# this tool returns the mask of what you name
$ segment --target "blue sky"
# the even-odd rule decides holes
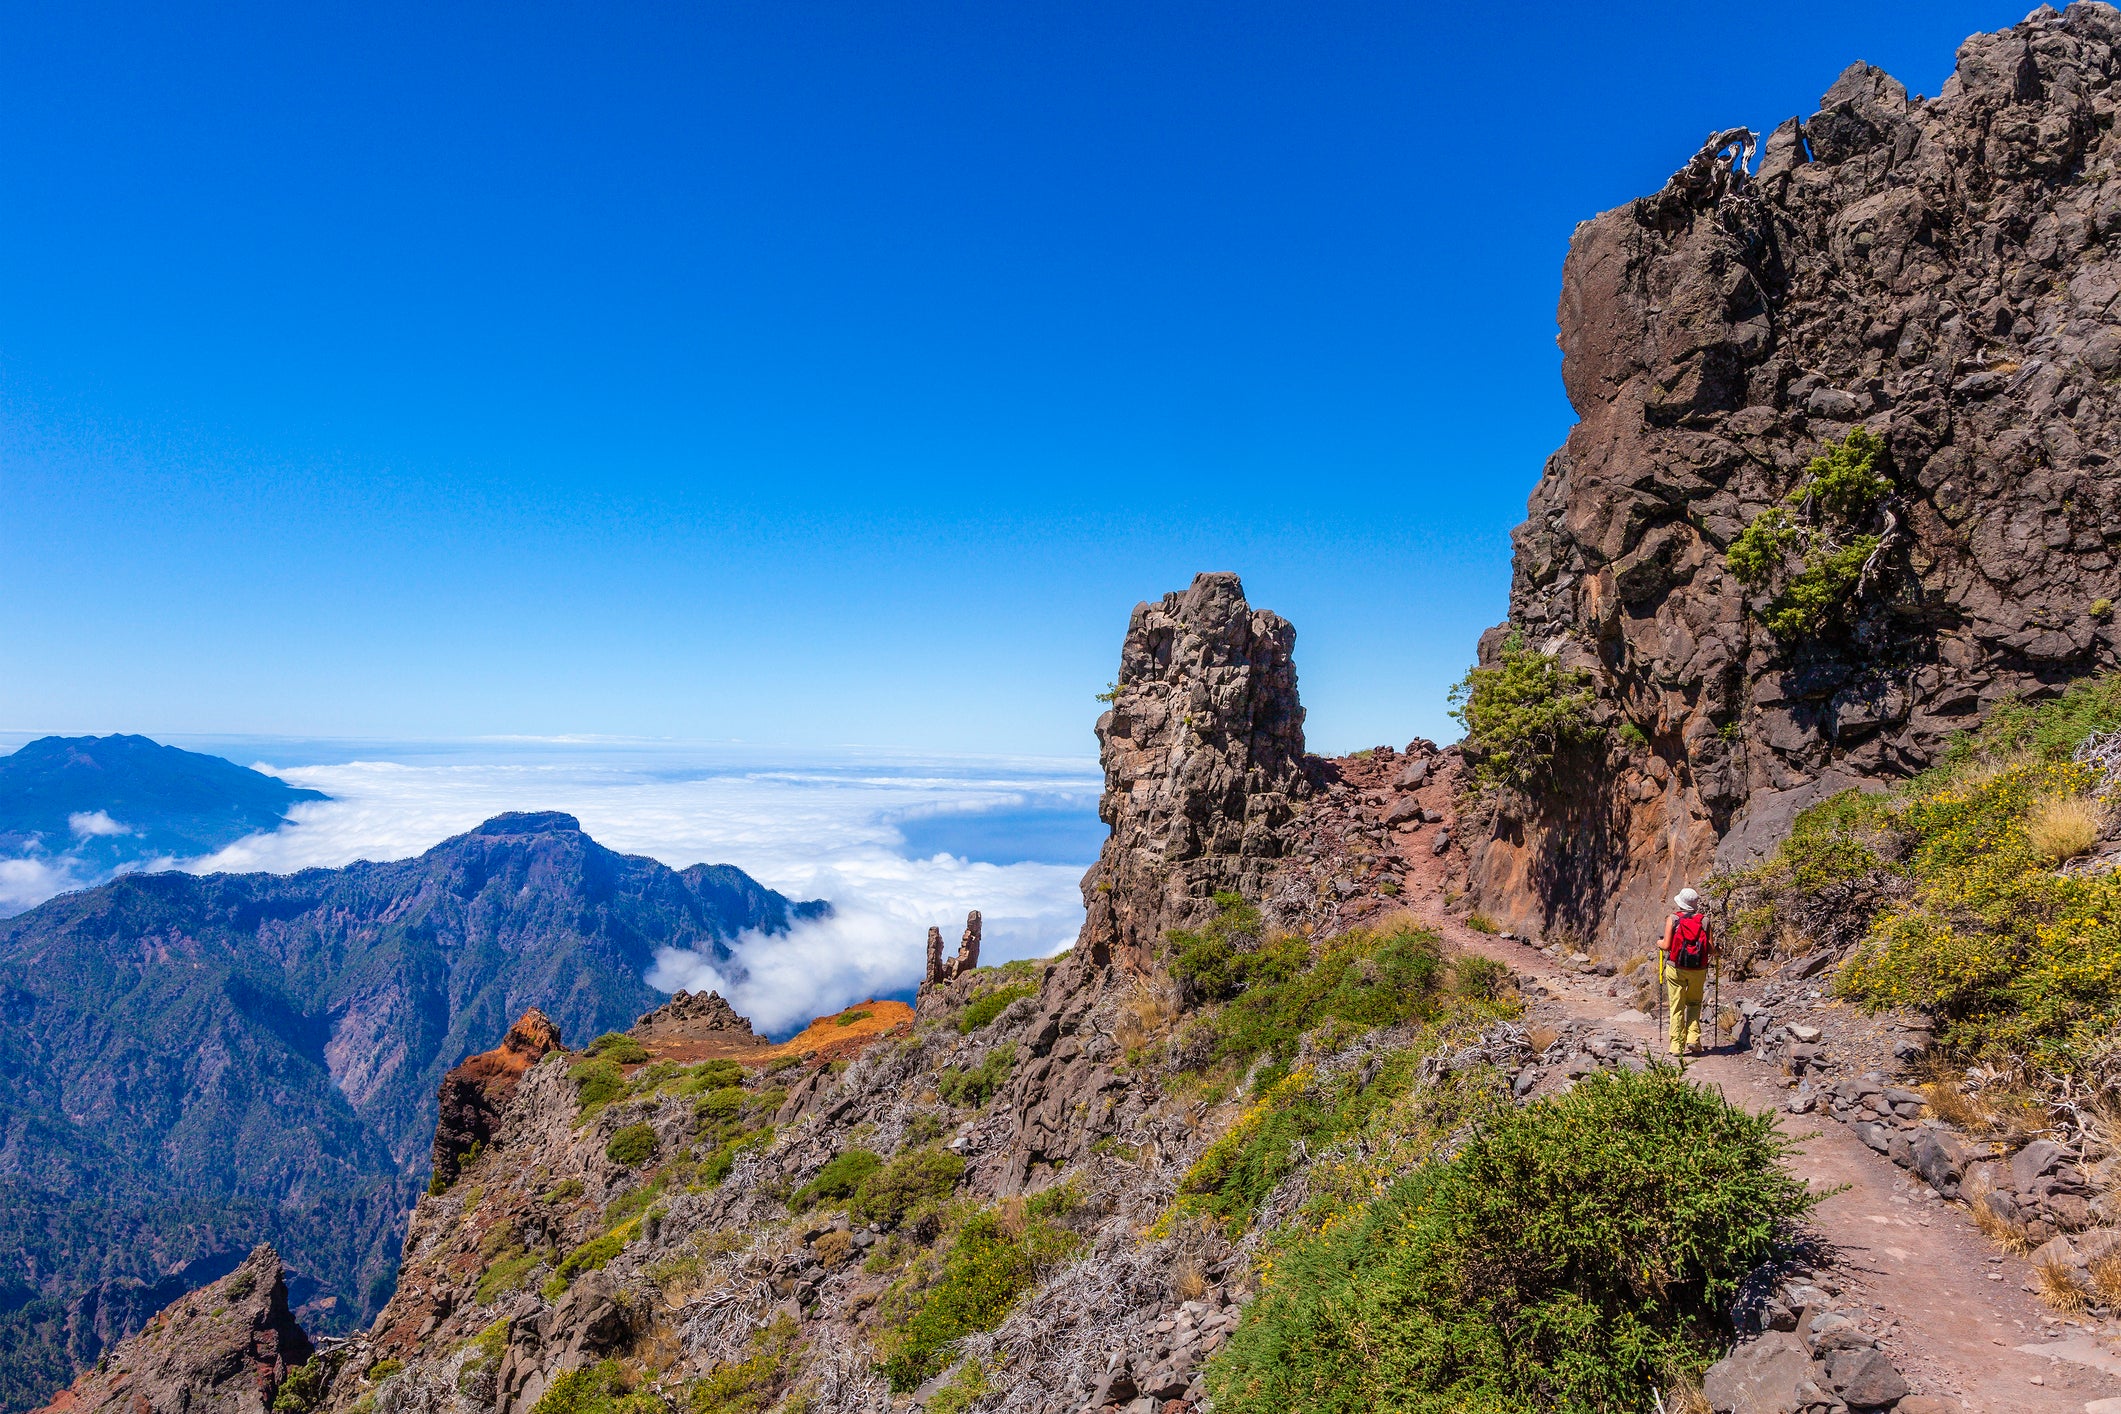
[[[1787,6],[1741,23],[1714,5],[986,4],[772,2],[729,5],[7,6],[0,52],[0,730],[420,737],[579,734],[1081,754],[1131,605],[1210,567],[1242,572],[1253,600],[1294,619],[1314,749],[1450,734],[1442,696],[1507,602],[1509,528],[1568,421],[1552,334],[1560,261],[1575,222],[1657,187],[1711,129],[1805,113],[1844,64],[1865,58],[1934,94],[1963,35],[2016,20],[2018,8],[1949,3]]]

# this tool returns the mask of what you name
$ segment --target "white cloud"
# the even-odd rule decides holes
[[[127,835],[133,833],[130,828],[116,821],[105,811],[100,809],[92,812],[75,812],[69,816],[69,825],[74,835],[80,838]]]
[[[59,893],[82,887],[88,882],[88,876],[81,872],[78,862],[68,857],[30,856],[0,860],[0,917],[26,909]]]
[[[333,800],[295,806],[290,825],[181,866],[197,872],[296,869],[411,856],[504,810],[553,809],[575,814],[589,834],[608,846],[680,867],[697,862],[730,863],[795,899],[829,899],[835,915],[774,936],[746,935],[732,947],[741,975],[726,975],[699,955],[666,949],[645,979],[661,989],[718,990],[763,1031],[784,1032],[849,1003],[918,984],[928,926],[941,926],[953,950],[969,908],[983,911],[986,962],[1048,955],[1070,944],[1081,924],[1080,878],[1084,864],[982,864],[947,854],[908,860],[896,822],[944,812],[971,817],[1032,807],[1093,811],[1100,780],[1088,763],[998,760],[815,761],[785,766],[722,766],[661,754],[567,759],[456,759],[418,764],[376,761],[278,770],[284,780],[325,791]]]

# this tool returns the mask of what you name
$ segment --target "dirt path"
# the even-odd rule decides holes
[[[2112,1321],[2062,1325],[2025,1287],[2033,1275],[2027,1262],[2002,1255],[1976,1231],[1962,1208],[1944,1202],[1831,1120],[1786,1114],[1787,1093],[1780,1071],[1744,1053],[1724,1053],[1692,1060],[1688,1072],[1751,1111],[1776,1111],[1785,1133],[1802,1146],[1791,1168],[1815,1188],[1844,1188],[1817,1208],[1812,1224],[1838,1251],[1839,1301],[1865,1310],[1878,1326],[1880,1343],[1918,1392],[1949,1396],[1983,1413],[2121,1414],[2121,1374],[2121,1350]],[[1577,974],[1527,944],[1502,941],[1466,928],[1442,909],[1442,868],[1421,850],[1408,859],[1407,912],[1438,930],[1450,944],[1494,958],[1544,986],[1551,995],[1538,1004],[1567,1017],[1592,1021],[1654,1049],[1662,1044],[1658,1024],[1604,993],[1608,979]]]

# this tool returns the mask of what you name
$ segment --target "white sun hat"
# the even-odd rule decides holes
[[[1698,892],[1691,887],[1684,887],[1673,899],[1673,904],[1679,911],[1690,914],[1698,911],[1700,899]]]

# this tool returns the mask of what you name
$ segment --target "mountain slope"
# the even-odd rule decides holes
[[[662,999],[640,979],[661,946],[692,948],[727,963],[726,944],[744,930],[776,931],[829,910],[823,903],[795,904],[725,865],[675,869],[598,846],[565,814],[503,815],[414,859],[291,875],[137,875],[54,900],[0,926],[0,1181],[8,1187],[20,1266],[0,1275],[23,1298],[78,1300],[104,1283],[153,1282],[174,1266],[237,1257],[256,1241],[271,1241],[288,1259],[306,1318],[330,1330],[362,1317],[388,1295],[404,1213],[423,1178],[441,1074],[464,1056],[492,1046],[526,1007],[542,1008],[578,1036],[623,1028]],[[111,1332],[77,1319],[63,1337],[71,1360],[88,1362]],[[110,1217],[101,1232],[81,1206],[87,1194]],[[90,1304],[125,1303],[112,1287]]]
[[[295,786],[215,756],[181,750],[136,734],[100,737],[43,737],[0,759],[0,854],[67,858],[84,878],[107,873],[121,865],[159,858],[202,856],[255,832],[277,828],[295,804],[328,799],[323,793]]]

